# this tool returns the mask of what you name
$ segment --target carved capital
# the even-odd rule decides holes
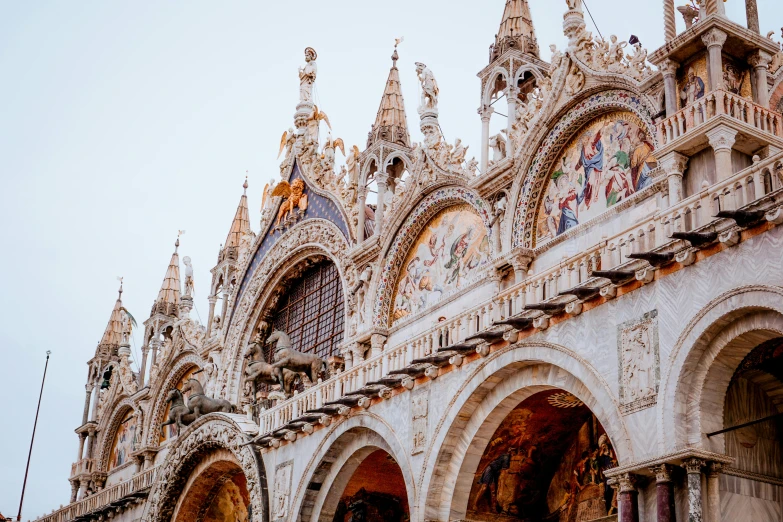
[[[767,69],[772,61],[772,56],[762,50],[756,50],[748,59],[748,63],[755,68],[760,68]]]
[[[691,458],[685,461],[684,466],[688,474],[701,474],[701,471],[705,464],[705,462],[703,459],[695,458]]]
[[[705,45],[709,48],[714,47],[722,47],[726,41],[728,34],[719,29],[714,28],[702,35],[702,40]]]
[[[655,474],[657,483],[662,483],[671,482],[672,469],[670,465],[666,464],[662,464],[650,468],[650,471]]]
[[[736,140],[737,132],[736,130],[724,127],[718,127],[706,133],[711,147],[717,152],[721,150],[731,150]]]
[[[380,186],[387,187],[389,176],[387,173],[378,171],[380,172],[375,172],[375,177],[376,183]]]
[[[717,476],[722,472],[723,464],[719,462],[710,462],[707,466],[707,475],[713,478]]]
[[[679,64],[673,60],[667,59],[662,62],[659,67],[664,76],[673,76],[676,74]]]
[[[494,107],[487,105],[481,107],[478,112],[483,122],[489,122],[494,111]]]
[[[626,473],[619,476],[618,480],[620,492],[623,493],[637,492],[637,487],[638,481],[636,475],[630,473]]]
[[[517,253],[512,257],[511,262],[515,273],[521,272],[527,273],[528,269],[534,258],[532,250],[528,249],[524,249],[524,250]]]
[[[379,334],[373,334],[370,339],[372,351],[382,351],[387,338],[386,336]]]
[[[671,152],[660,158],[660,163],[667,175],[677,175],[682,176],[686,169],[689,159],[690,158],[677,152]]]

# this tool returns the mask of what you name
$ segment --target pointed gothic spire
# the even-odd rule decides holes
[[[396,44],[392,58],[393,64],[389,73],[384,92],[376,118],[368,137],[367,149],[378,141],[385,141],[410,148],[410,140],[399,74],[397,67],[398,54]]]
[[[175,243],[175,251],[173,253],[157,298],[153,306],[152,314],[159,313],[171,316],[178,316],[180,301],[180,294],[181,290],[178,248],[180,243],[178,237]]]
[[[495,43],[491,49],[490,62],[494,61],[506,51],[513,48],[538,57],[539,51],[534,27],[527,0],[507,0]]]
[[[96,351],[96,356],[115,356],[122,341],[123,325],[123,313],[122,294],[123,290],[121,282],[119,290],[118,296],[111,314],[107,325],[100,342]]]
[[[240,245],[241,237],[250,226],[249,215],[246,192],[248,187],[247,177],[243,185],[244,192],[240,199],[230,230],[226,239],[224,249],[237,249]]]

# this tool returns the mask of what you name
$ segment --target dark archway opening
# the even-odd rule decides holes
[[[342,494],[335,513],[334,522],[401,522],[409,520],[409,508],[405,482],[400,467],[393,458],[385,450],[377,450],[366,457],[356,470],[347,484]]]

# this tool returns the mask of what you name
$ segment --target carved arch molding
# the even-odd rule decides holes
[[[410,214],[394,236],[393,241],[384,255],[386,261],[377,280],[376,295],[372,315],[373,327],[387,328],[394,297],[395,286],[405,258],[413,244],[430,221],[440,210],[457,204],[468,203],[479,216],[487,229],[487,233],[491,235],[491,210],[490,205],[472,191],[461,187],[448,187],[435,190],[423,199]]]
[[[283,234],[266,255],[256,269],[246,289],[241,295],[239,303],[232,303],[228,316],[233,316],[227,328],[225,348],[225,365],[222,370],[218,388],[224,390],[222,397],[232,401],[238,397],[243,361],[242,357],[253,333],[253,330],[271,297],[289,272],[288,268],[313,256],[323,257],[334,263],[338,270],[343,287],[345,310],[348,310],[348,302],[346,276],[349,269],[346,254],[350,247],[344,235],[337,226],[323,219],[309,219],[298,224]]]
[[[591,121],[607,113],[618,110],[626,110],[634,113],[646,124],[649,138],[653,141],[654,149],[658,149],[657,134],[653,121],[653,112],[647,102],[640,95],[623,90],[610,90],[591,95],[575,105],[549,129],[538,149],[524,177],[517,181],[517,186],[513,191],[516,195],[515,213],[511,230],[512,247],[534,248],[533,231],[536,225],[539,202],[548,185],[548,176],[561,150]]]
[[[253,512],[257,516],[256,520],[266,520],[266,475],[261,460],[251,446],[246,446],[247,439],[239,427],[229,419],[219,414],[211,414],[197,420],[180,438],[176,439],[160,469],[151,493],[145,520],[149,522],[168,522],[171,518],[179,498],[191,473],[202,460],[215,450],[220,449],[228,450],[235,458],[247,480],[247,487]]]

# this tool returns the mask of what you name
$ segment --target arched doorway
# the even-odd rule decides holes
[[[561,389],[548,389],[530,395],[509,412],[488,440],[475,472],[468,502],[468,518],[477,521],[519,521],[538,522],[550,521],[567,522],[598,519],[617,513],[617,502],[614,490],[609,486],[603,472],[617,465],[614,448],[604,428],[589,408],[575,396]]]
[[[355,470],[345,486],[339,499],[333,522],[402,522],[408,520],[410,515],[404,478],[400,467],[391,455],[384,450],[378,449],[368,455]]]

